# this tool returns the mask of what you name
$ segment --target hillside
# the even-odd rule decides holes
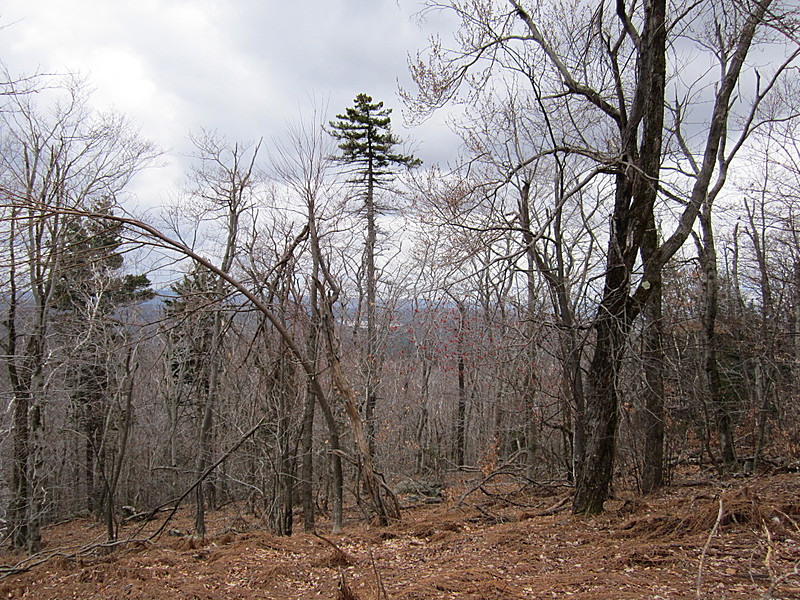
[[[800,476],[781,474],[724,483],[684,479],[662,494],[645,499],[624,493],[610,503],[607,513],[597,518],[572,517],[564,491],[538,489],[536,494],[499,484],[473,489],[468,484],[449,489],[443,504],[408,507],[401,522],[385,529],[368,527],[353,520],[342,535],[276,537],[263,531],[256,519],[231,507],[210,514],[209,536],[203,545],[183,536],[165,534],[153,542],[134,542],[110,549],[90,545],[102,539],[103,526],[85,519],[59,524],[45,529],[45,562],[22,573],[7,575],[0,583],[1,598],[109,600],[126,598],[179,600],[344,598],[409,600],[456,598],[561,598],[592,599],[695,598],[711,598],[800,598]],[[144,526],[129,524],[123,534],[143,540],[163,522],[152,521]],[[180,534],[189,524],[188,512],[168,525],[172,534]],[[5,554],[2,560],[8,566],[21,558]]]

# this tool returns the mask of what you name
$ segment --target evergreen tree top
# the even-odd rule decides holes
[[[340,141],[338,146],[343,153],[336,159],[341,162],[353,165],[363,180],[371,179],[373,184],[389,180],[394,172],[391,166],[403,166],[410,168],[420,165],[421,161],[415,157],[392,152],[393,148],[402,142],[391,131],[391,109],[384,107],[384,102],[374,102],[371,96],[362,93],[356,96],[353,107],[348,107],[344,114],[335,115],[337,120],[329,122],[331,135]]]
[[[124,262],[122,247],[123,224],[115,222],[111,223],[86,217],[73,218],[66,226],[65,246],[54,290],[54,304],[58,309],[72,311],[81,310],[89,304],[96,304],[103,314],[110,314],[119,307],[146,301],[154,296],[148,276],[141,274],[121,274]],[[113,215],[113,206],[105,198],[92,208],[96,213]]]

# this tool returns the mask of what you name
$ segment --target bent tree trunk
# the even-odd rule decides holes
[[[356,394],[346,377],[342,369],[339,357],[338,339],[333,326],[331,307],[326,303],[322,321],[327,341],[329,355],[328,360],[334,389],[344,402],[344,406],[352,427],[358,460],[365,487],[370,500],[371,508],[377,518],[380,525],[387,525],[391,521],[399,520],[400,512],[396,497],[382,481],[374,468],[368,440],[363,421],[357,405]]]

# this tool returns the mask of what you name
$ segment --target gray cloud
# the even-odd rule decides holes
[[[182,0],[74,0],[68,3],[60,0],[7,0],[0,22],[8,26],[0,32],[0,57],[12,71],[79,71],[88,75],[98,105],[116,107],[140,124],[143,134],[174,154],[173,167],[148,176],[148,186],[157,186],[157,181],[179,176],[183,153],[188,152],[187,133],[203,128],[212,129],[238,140],[275,137],[314,100],[328,103],[330,118],[351,104],[355,95],[365,91],[394,109],[394,128],[400,136],[417,142],[416,150],[428,163],[448,160],[457,144],[441,122],[432,122],[417,131],[404,130],[396,85],[409,85],[406,57],[426,44],[429,33],[410,19],[419,8],[417,1],[371,0],[297,0],[293,2]]]

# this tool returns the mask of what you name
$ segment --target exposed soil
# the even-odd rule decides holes
[[[514,490],[510,482],[477,489],[457,505],[469,486],[449,490],[449,498],[442,504],[417,506],[404,510],[402,522],[386,528],[369,527],[353,521],[341,535],[277,537],[264,532],[255,518],[230,507],[209,515],[209,535],[203,544],[186,536],[165,534],[153,542],[132,542],[110,549],[89,545],[103,540],[103,526],[84,519],[48,527],[44,533],[48,560],[21,573],[7,574],[22,557],[4,554],[0,598],[59,599],[304,599],[308,598],[413,600],[418,599],[552,598],[601,599],[713,598],[717,599],[800,598],[800,475],[783,474],[717,484],[687,480],[652,498],[623,495],[609,503],[606,514],[591,519],[571,516],[565,490]],[[152,520],[142,531],[136,523],[124,527],[123,535],[142,539],[162,524]],[[176,535],[189,526],[186,512],[168,526]]]

